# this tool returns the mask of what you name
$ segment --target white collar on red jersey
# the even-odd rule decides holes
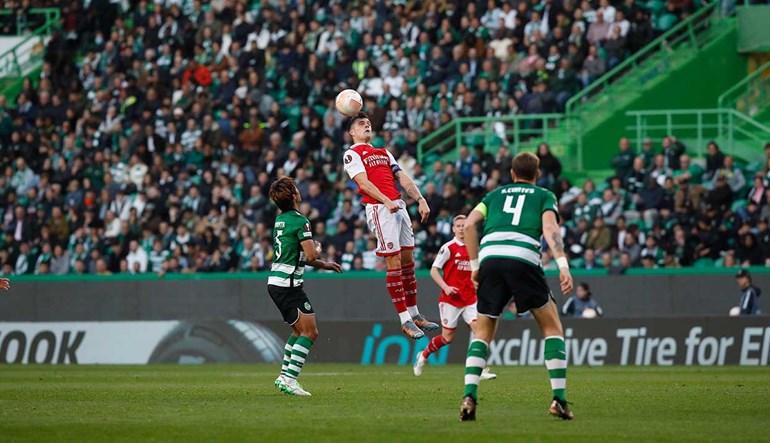
[[[369,146],[374,149],[379,149],[368,143],[355,143],[348,148],[351,149],[352,149],[358,146]]]
[[[454,240],[454,242],[460,246],[465,246],[464,242],[460,241],[456,236],[453,240]]]

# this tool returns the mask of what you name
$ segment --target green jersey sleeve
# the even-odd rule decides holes
[[[486,220],[488,216],[488,210],[491,198],[492,193],[489,193],[484,196],[482,200],[474,209],[475,210],[479,212],[483,215],[484,220]]]
[[[556,216],[557,222],[561,221],[559,213],[555,195],[551,192],[547,191],[544,196],[542,200],[542,204],[541,213],[542,214],[549,210],[553,211]]]
[[[311,226],[309,222],[305,217],[302,221],[302,225],[297,231],[297,239],[299,243],[306,240],[312,240]]]

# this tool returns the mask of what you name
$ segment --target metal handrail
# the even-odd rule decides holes
[[[588,97],[595,91],[600,88],[607,88],[617,77],[621,77],[623,73],[633,66],[637,66],[642,59],[660,50],[666,50],[672,45],[667,41],[687,28],[687,31],[683,36],[697,46],[698,42],[695,36],[694,28],[695,24],[708,15],[716,11],[719,2],[712,2],[696,12],[696,13],[679,23],[624,61],[582,90],[570,98],[567,102],[565,107],[567,116],[571,118],[577,113],[576,106]]]
[[[720,109],[725,108],[733,108],[733,105],[740,95],[740,94],[734,98],[730,104],[727,103],[728,97],[734,95],[737,91],[741,91],[745,86],[770,71],[770,60],[768,62],[759,67],[752,73],[720,95],[718,99],[718,106]],[[742,91],[741,94],[745,94],[746,91]]]
[[[703,148],[706,141],[717,139],[726,144],[728,151],[735,151],[737,145],[744,144],[744,153],[750,152],[755,153],[757,158],[761,156],[761,150],[752,148],[748,152],[745,148],[745,140],[749,140],[753,144],[762,145],[770,136],[770,127],[734,109],[695,109],[630,111],[625,114],[635,119],[635,124],[626,128],[636,132],[636,141],[640,142],[652,132],[667,135],[677,134],[682,138],[688,138],[680,135],[691,131],[697,141],[696,148],[701,158],[704,154]],[[663,123],[653,124],[647,123],[650,118],[666,119]],[[675,117],[688,117],[687,122],[675,122]]]
[[[765,125],[738,111],[733,109],[678,109],[674,110],[654,110],[632,111],[625,112],[627,116],[647,116],[670,115],[690,115],[697,114],[708,115],[712,114],[716,115],[721,114],[731,114],[735,117],[759,129],[770,133],[770,127]]]
[[[0,54],[0,61],[4,60],[3,65],[5,66],[4,73],[6,77],[16,77],[16,81],[6,87],[0,94],[7,95],[6,91],[13,89],[18,86],[19,83],[23,81],[24,71],[22,65],[19,61],[19,50],[32,40],[41,38],[47,36],[53,28],[59,24],[61,20],[61,13],[58,9],[52,8],[37,8],[30,9],[30,13],[46,14],[46,22],[41,26],[26,37],[12,48]]]
[[[542,131],[545,136],[554,129],[548,127],[550,122],[564,120],[564,114],[525,114],[497,117],[464,117],[456,118],[433,132],[420,141],[417,148],[417,161],[422,163],[426,155],[442,147],[448,147],[454,144],[454,150],[458,152],[464,141],[463,136],[470,135],[482,136],[486,142],[495,134],[491,126],[495,123],[513,124],[513,129],[505,131],[505,135],[513,136],[512,145],[517,146],[521,144],[523,138],[531,136]],[[519,129],[519,123],[536,121],[542,123],[542,130],[534,129]],[[463,125],[476,127],[475,131],[463,131]],[[430,146],[427,150],[424,146]],[[435,142],[436,138],[441,140]]]
[[[30,15],[38,15],[40,14],[45,15],[45,23],[41,27],[49,24],[58,22],[61,17],[61,11],[57,8],[32,8],[28,10]],[[19,16],[17,19],[17,35],[22,35],[26,29],[21,29],[25,26],[22,25],[22,20]],[[0,10],[0,16],[17,14],[15,10]]]

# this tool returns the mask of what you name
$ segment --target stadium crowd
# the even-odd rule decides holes
[[[486,190],[507,182],[511,153],[502,146],[495,156],[473,146],[461,149],[459,161],[420,165],[415,161],[417,141],[454,117],[559,111],[569,97],[697,7],[692,2],[578,1],[507,2],[395,1],[344,2],[197,0],[85,1],[3,1],[21,15],[34,6],[56,6],[62,9],[62,27],[50,36],[40,77],[26,79],[17,99],[10,102],[0,95],[0,267],[1,274],[85,274],[255,271],[268,268],[272,255],[270,231],[277,209],[265,198],[272,179],[283,174],[295,177],[303,197],[301,211],[312,221],[315,237],[347,270],[382,269],[365,224],[358,196],[342,170],[341,155],[351,141],[332,103],[337,92],[348,86],[361,91],[378,137],[373,144],[387,147],[421,187],[433,211],[428,224],[415,223],[417,263],[429,267],[440,245],[450,237],[452,216],[469,211]],[[659,148],[644,145],[641,168],[626,150],[614,180],[576,188],[560,178],[561,163],[542,145],[539,151],[544,172],[542,184],[557,191],[574,264],[585,268],[689,265],[702,258],[757,262],[767,254],[766,193],[752,182],[738,187],[734,173],[722,172],[730,192],[710,175],[700,189],[680,176],[692,166],[669,152],[676,140],[668,137]],[[746,198],[744,187],[751,188],[747,206],[723,212],[734,200]],[[709,170],[734,167],[709,160]],[[553,266],[545,252],[545,267]]]

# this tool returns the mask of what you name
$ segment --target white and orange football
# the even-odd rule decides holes
[[[350,117],[357,115],[362,108],[363,102],[361,95],[356,91],[352,89],[347,89],[342,91],[337,95],[335,103],[337,110],[343,115]]]

